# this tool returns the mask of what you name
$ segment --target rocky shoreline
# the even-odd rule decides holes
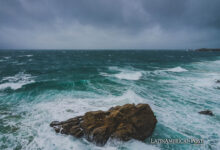
[[[202,52],[220,52],[220,48],[214,48],[216,49],[212,48],[201,48],[199,49],[195,49],[195,51]]]
[[[65,121],[55,121],[51,122],[50,126],[54,128],[54,130],[58,133],[64,134],[71,135],[77,138],[85,138],[89,141],[101,146],[105,144],[109,139],[117,139],[123,141],[127,141],[131,139],[134,139],[142,141],[144,140],[152,134],[155,128],[157,121],[156,117],[148,104],[137,104],[139,105],[131,104],[126,104],[122,106],[111,107],[108,111],[94,111],[88,112],[83,116],[79,116],[69,119]]]

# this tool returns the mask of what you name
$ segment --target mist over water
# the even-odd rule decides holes
[[[34,149],[40,149],[44,150],[53,149],[58,150],[62,149],[67,150],[71,149],[84,150],[96,150],[107,149],[111,150],[158,149],[164,150],[171,149],[182,149],[186,150],[191,149],[216,150],[220,149],[220,104],[219,100],[220,96],[220,84],[216,82],[220,77],[220,53],[216,52],[171,51],[136,51],[132,50],[126,51],[89,51],[44,50],[24,51],[21,50],[13,51],[0,50],[0,149],[23,149],[27,150]],[[60,121],[83,114],[88,111],[99,110],[107,110],[113,106],[126,104],[127,103],[148,103],[154,111],[158,121],[156,128],[151,138],[155,139],[172,138],[192,139],[193,138],[204,139],[204,144],[199,145],[187,144],[151,144],[149,138],[143,142],[132,140],[128,142],[110,141],[103,147],[99,147],[83,139],[78,139],[66,135],[56,134],[53,129],[49,126],[50,122],[56,120]],[[212,110],[215,115],[212,117],[198,114],[198,112],[207,109]]]

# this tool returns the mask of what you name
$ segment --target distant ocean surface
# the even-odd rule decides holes
[[[84,50],[79,51],[57,50],[0,50],[0,150],[18,150],[22,149],[29,150],[67,150],[71,149],[76,150],[100,150],[104,149],[111,150],[131,150],[158,149],[162,150],[175,149],[190,150],[188,149],[216,150],[220,150],[220,83],[215,82],[220,79],[220,52],[171,51],[140,51],[130,50],[112,51],[108,50],[104,51]],[[56,120],[60,121],[83,114],[88,111],[99,110],[106,110],[113,106],[126,104],[127,103],[148,103],[154,111],[158,121],[155,131],[151,137],[142,142],[134,140],[126,142],[112,141],[107,143],[104,147],[100,147],[88,142],[84,139],[78,139],[66,135],[56,134],[53,129],[49,126],[50,122]],[[150,138],[157,139],[173,138],[174,139],[192,139],[196,138],[204,140],[204,144],[199,145],[193,144],[151,144]],[[199,114],[198,112],[207,109],[212,110],[215,115],[214,117]]]

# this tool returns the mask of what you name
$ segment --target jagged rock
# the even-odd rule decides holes
[[[213,112],[209,110],[203,110],[205,111],[201,111],[198,113],[205,115],[214,116]]]
[[[157,122],[156,118],[153,112],[148,104],[140,104],[136,105],[132,104],[125,104],[127,105],[113,107],[106,111],[95,111],[87,112],[84,116],[80,116],[63,121],[60,122],[56,121],[51,122],[50,126],[54,128],[57,133],[60,133],[74,136],[79,138],[84,136],[88,141],[94,142],[98,145],[104,145],[108,140],[110,138],[118,139],[123,141],[127,141],[133,138],[142,141],[148,137],[152,134]]]

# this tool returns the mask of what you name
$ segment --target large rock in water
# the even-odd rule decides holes
[[[94,111],[88,112],[83,116],[79,116],[62,122],[54,121],[49,125],[54,128],[57,133],[60,133],[74,136],[78,138],[85,137],[89,141],[94,142],[98,145],[104,145],[109,138],[113,138],[118,139],[123,141],[127,141],[133,138],[139,140],[143,141],[152,134],[156,125],[157,121],[155,116],[153,112],[148,104],[140,104],[136,105],[132,104],[125,104],[127,105],[113,107],[106,111]]]
[[[214,116],[213,112],[209,110],[203,110],[205,111],[201,111],[198,113],[205,115]]]

